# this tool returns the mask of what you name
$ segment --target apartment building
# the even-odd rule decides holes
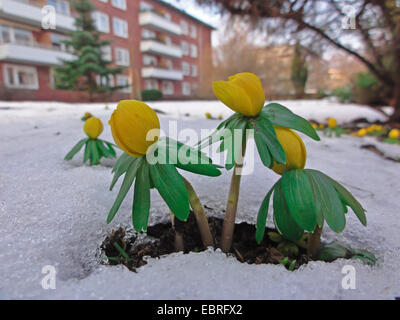
[[[208,73],[211,67],[211,34],[213,27],[160,0],[90,0],[96,7],[93,17],[97,28],[101,33],[103,39],[111,40],[111,45],[103,48],[103,55],[112,62],[112,66],[124,67],[124,73],[111,79],[111,83],[130,86],[113,94],[112,100],[118,100],[140,95],[142,89],[157,89],[162,91],[165,99],[177,99],[196,98],[202,96],[201,88],[209,82]],[[61,41],[68,38],[68,33],[74,30],[74,15],[68,0],[0,0],[0,100],[32,100],[81,101],[86,98],[84,94],[54,89],[54,67],[60,65],[60,61],[73,59],[71,52]]]

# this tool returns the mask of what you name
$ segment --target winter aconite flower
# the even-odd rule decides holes
[[[400,131],[397,129],[392,129],[389,133],[388,137],[391,139],[398,139],[400,135]]]
[[[363,129],[358,130],[357,135],[360,137],[362,137],[366,135],[367,133],[367,129],[363,128]]]
[[[114,140],[120,148],[128,154],[134,157],[141,157],[145,155],[149,146],[158,140],[160,125],[159,120],[154,110],[144,103],[136,100],[121,100],[113,113],[109,122]]]
[[[306,151],[305,146],[302,140],[297,133],[289,129],[281,127],[275,126],[276,135],[286,154],[286,164],[279,164],[275,162],[272,170],[281,175],[286,171],[296,169],[303,169],[305,165],[306,161]]]
[[[87,136],[92,139],[95,139],[102,133],[103,129],[103,125],[100,119],[92,116],[85,121],[84,127],[83,129]]]
[[[229,81],[215,81],[212,86],[216,97],[227,106],[234,111],[247,116],[256,116],[261,110],[265,102],[265,95],[260,81],[258,77],[251,73],[240,73],[229,77]]]
[[[332,129],[336,128],[337,124],[337,120],[334,118],[329,118],[328,121],[328,127]]]

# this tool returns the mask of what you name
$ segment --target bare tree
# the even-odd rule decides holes
[[[340,1],[334,0],[197,0],[199,4],[214,5],[219,6],[220,10],[227,12],[235,16],[248,17],[260,25],[268,25],[269,29],[274,29],[282,32],[300,35],[306,35],[306,40],[314,43],[318,42],[325,43],[344,51],[350,55],[355,57],[365,65],[393,94],[393,105],[395,110],[391,117],[391,121],[400,121],[400,6],[398,0],[344,0]]]

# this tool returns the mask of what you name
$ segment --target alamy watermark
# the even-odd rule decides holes
[[[350,289],[355,290],[356,288],[356,270],[354,266],[350,265],[344,265],[341,272],[345,275],[342,279],[342,280],[341,284],[343,289],[348,290]]]
[[[55,290],[56,288],[56,270],[54,266],[50,265],[47,265],[42,268],[42,274],[45,274],[41,281],[41,285],[44,290]]]
[[[50,5],[45,5],[47,6],[42,7],[41,14],[42,12],[42,18],[41,25],[43,29],[50,30],[55,30],[56,28],[56,9],[54,6]]]

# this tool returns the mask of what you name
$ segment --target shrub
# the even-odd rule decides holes
[[[338,100],[342,103],[352,102],[354,101],[353,94],[353,90],[351,85],[345,85],[347,86],[339,87],[333,90],[332,95],[338,98]]]
[[[155,89],[151,89],[149,90],[144,90],[141,92],[141,96],[143,101],[152,101],[161,100],[162,98],[162,92],[159,90]]]

